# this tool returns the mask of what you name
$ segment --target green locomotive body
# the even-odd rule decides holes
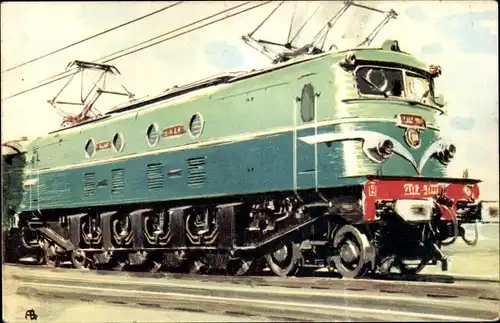
[[[270,268],[279,275],[291,275],[299,266],[333,266],[345,277],[361,276],[366,270],[381,270],[386,258],[396,259],[401,271],[411,271],[402,260],[418,258],[421,262],[415,273],[428,263],[447,262],[437,247],[455,240],[462,233],[461,223],[477,221],[480,213],[478,180],[449,178],[445,171],[456,150],[454,145],[441,139],[436,119],[443,113],[443,106],[435,96],[433,78],[438,75],[411,55],[400,51],[396,42],[387,40],[381,48],[363,48],[340,52],[328,52],[279,64],[271,68],[244,73],[225,74],[166,91],[158,96],[128,103],[112,110],[101,118],[57,131],[28,142],[22,152],[10,153],[4,176],[20,179],[10,189],[9,211],[19,217],[19,226],[28,228],[23,243],[43,251],[45,260],[56,265],[60,259],[70,258],[78,268],[87,264],[90,257],[95,264],[125,263],[142,264],[152,261],[170,267],[203,265],[210,268],[236,268],[235,274],[244,272],[250,262],[266,259]],[[435,226],[434,236],[421,243],[422,232],[429,223]]]

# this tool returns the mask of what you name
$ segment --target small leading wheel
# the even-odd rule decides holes
[[[78,249],[71,252],[71,261],[74,267],[78,269],[85,269],[90,268],[91,264],[92,264],[90,260],[87,257],[85,251],[81,250],[82,249]]]
[[[56,254],[55,253],[55,249],[53,253],[50,251],[45,251],[45,255],[44,256],[45,260],[45,264],[50,267],[59,267],[60,263],[60,257]]]
[[[334,235],[334,248],[338,250],[338,254],[333,257],[333,261],[338,272],[343,278],[354,278],[363,276],[366,273],[367,269],[366,259],[367,257],[363,242],[363,234],[358,229],[351,225],[345,225]]]
[[[286,242],[279,247],[273,252],[265,256],[268,265],[272,272],[277,275],[283,277],[290,276],[294,275],[297,271],[299,267],[299,262],[301,255],[298,244],[291,242]]]
[[[33,264],[38,265],[44,265],[46,260],[45,256],[45,252],[44,249],[40,248],[36,249],[31,255],[33,263]]]

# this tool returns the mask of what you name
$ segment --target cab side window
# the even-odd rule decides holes
[[[315,106],[314,89],[313,87],[310,83],[303,86],[301,97],[301,110],[300,108],[301,113],[301,117],[303,122],[309,122],[315,119]]]

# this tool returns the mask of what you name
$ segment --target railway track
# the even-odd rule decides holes
[[[4,274],[17,282],[17,293],[37,297],[62,298],[67,300],[104,302],[169,309],[245,315],[263,315],[276,319],[310,321],[344,321],[348,320],[369,321],[474,321],[494,320],[499,317],[499,283],[490,281],[459,281],[452,282],[392,281],[362,279],[352,280],[329,278],[306,278],[204,276],[182,275],[159,273],[111,272],[101,271],[81,271],[72,269],[6,265],[4,269]]]

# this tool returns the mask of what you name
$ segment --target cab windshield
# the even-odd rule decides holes
[[[372,96],[395,97],[427,104],[434,104],[432,82],[424,76],[404,69],[384,67],[366,66],[361,66],[356,69],[356,77],[359,94],[363,96]]]

